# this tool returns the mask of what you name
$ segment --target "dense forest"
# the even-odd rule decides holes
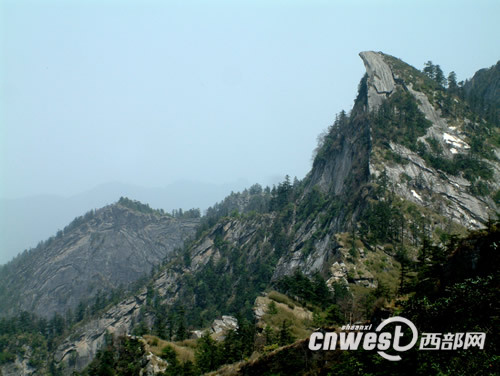
[[[341,375],[382,375],[403,373],[420,375],[439,374],[483,375],[483,370],[490,370],[489,374],[497,374],[500,370],[497,354],[500,344],[496,335],[499,327],[500,306],[496,298],[500,289],[498,242],[500,235],[500,222],[491,222],[485,230],[470,232],[466,238],[451,238],[447,245],[442,247],[424,243],[420,249],[419,259],[406,265],[406,272],[402,271],[400,288],[395,294],[382,287],[374,290],[366,303],[366,322],[376,323],[388,314],[387,307],[392,306],[392,313],[409,318],[422,332],[487,332],[487,342],[484,350],[452,351],[435,353],[410,350],[400,362],[387,362],[374,352],[365,351],[337,353],[333,362],[315,361],[312,352],[304,354],[301,347],[288,347],[276,353],[263,356],[262,362],[269,366],[268,356],[274,364],[262,375],[287,374],[297,374],[300,364],[300,374],[317,374],[323,370]],[[240,318],[238,329],[229,333],[223,341],[217,342],[206,333],[196,342],[195,362],[180,363],[173,348],[167,345],[162,351],[169,364],[164,375],[198,375],[218,369],[222,365],[248,359],[257,348],[257,336],[265,336],[264,346],[276,345],[276,349],[295,342],[288,323],[284,320],[279,331],[260,334],[250,321]],[[335,302],[350,292],[332,293],[319,274],[310,278],[298,272],[276,282],[275,288],[302,303],[316,308],[318,313],[314,323],[325,329],[345,324],[345,319]],[[143,345],[136,339],[125,337],[114,339],[110,337],[109,344],[83,374],[88,375],[132,375],[143,360],[144,352]],[[259,367],[259,361],[245,365],[250,371]],[[181,341],[183,333],[177,332],[174,336]],[[469,263],[471,259],[478,261],[475,267]],[[128,362],[128,370],[124,369],[123,362]],[[154,332],[161,339],[163,334]]]

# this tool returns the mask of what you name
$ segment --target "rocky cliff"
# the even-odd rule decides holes
[[[418,248],[425,242],[444,242],[448,233],[458,234],[469,228],[481,227],[499,210],[500,168],[499,128],[473,110],[460,90],[451,91],[416,69],[389,55],[373,51],[360,53],[367,72],[361,81],[353,109],[349,113],[341,112],[320,141],[311,171],[302,182],[291,183],[287,180],[272,189],[264,190],[255,186],[241,194],[235,194],[208,211],[195,240],[171,257],[139,292],[110,308],[101,315],[75,328],[73,334],[59,344],[55,357],[56,363],[69,365],[65,370],[80,369],[90,362],[104,342],[107,333],[130,334],[138,327],[160,332],[167,325],[162,315],[183,312],[182,318],[191,329],[198,329],[223,314],[252,313],[253,302],[262,291],[298,270],[307,275],[318,273],[325,278],[332,289],[339,285],[354,291],[376,288],[380,283],[393,288],[398,284],[401,254],[416,260]],[[90,270],[114,270],[119,265],[126,270],[131,267],[126,260],[142,260],[150,268],[146,254],[167,254],[166,239],[194,224],[174,223],[172,219],[154,214],[131,214],[127,208],[112,207],[103,209],[101,220],[93,222],[109,239],[86,235],[52,248],[60,276],[73,268],[64,264],[64,255],[86,253],[74,267],[85,264],[91,256],[86,249],[122,248],[125,244],[135,244],[127,251],[117,251],[109,258],[97,258],[98,262],[83,275],[95,276]],[[51,284],[51,278],[47,278],[42,286],[51,286],[50,295],[65,292],[72,284]],[[37,287],[30,290],[37,299],[22,296],[27,307],[43,300]],[[36,264],[29,271],[43,277],[44,265]],[[352,312],[352,320],[363,320],[362,312]],[[111,221],[105,211],[118,214]],[[173,232],[161,226],[169,223]]]
[[[478,129],[485,133],[498,133],[497,129],[490,130],[490,126],[482,119],[478,119],[459,96],[444,93],[444,88],[438,87],[415,69],[390,56],[381,53],[365,52],[361,54],[367,68],[368,76],[368,111],[374,111],[373,103],[381,103],[381,95],[388,98],[396,92],[408,94],[428,122],[421,134],[417,134],[413,144],[402,138],[392,137],[383,143],[375,143],[371,149],[370,174],[378,176],[385,170],[397,194],[404,199],[429,208],[451,220],[459,223],[468,228],[476,228],[493,216],[497,208],[493,195],[500,187],[500,166],[498,162],[499,148],[495,143],[489,143],[488,136],[484,135],[482,146],[472,145],[477,139]],[[376,90],[378,81],[383,81],[382,87],[391,87],[392,92]],[[375,71],[371,66],[382,67]],[[379,125],[372,123],[372,136],[374,127]],[[488,189],[478,190],[478,185]],[[381,70],[383,79],[378,78]],[[380,60],[388,62],[384,65]],[[484,174],[479,171],[484,169]]]
[[[52,238],[3,267],[0,273],[2,292],[1,315],[9,315],[24,310],[50,319],[56,313],[65,314],[69,308],[74,312],[80,302],[88,302],[99,292],[104,294],[120,286],[124,288],[148,273],[176,248],[182,247],[184,240],[193,234],[198,219],[176,219],[151,209],[140,211],[128,204],[131,200],[122,200],[117,203],[89,213],[75,220],[72,224]]]
[[[464,98],[472,109],[476,112],[480,113],[482,117],[496,124],[500,123],[500,61],[490,68],[482,69],[475,73],[473,77],[465,82],[464,87]]]
[[[233,217],[223,217],[188,248],[153,280],[150,287],[168,307],[180,302],[200,317],[208,313],[213,301],[222,313],[233,313],[245,306],[245,301],[254,301],[257,293],[283,276],[299,270],[308,275],[318,271],[333,283],[346,282],[372,288],[377,286],[379,278],[396,278],[398,265],[391,247],[381,245],[390,243],[410,249],[419,243],[421,236],[438,236],[441,229],[456,230],[480,227],[497,209],[493,194],[500,188],[499,149],[487,137],[481,150],[473,146],[474,129],[488,126],[475,116],[459,96],[448,93],[419,71],[395,58],[378,52],[362,52],[361,56],[367,72],[361,82],[357,99],[351,114],[341,113],[321,142],[311,171],[302,183],[293,187],[285,182],[272,192],[268,208],[245,213],[245,207],[251,200],[248,195]],[[145,288],[138,296],[124,301],[109,311],[101,318],[80,329],[77,340],[68,340],[59,347],[57,358],[59,362],[67,360],[71,352],[77,352],[80,368],[90,360],[99,346],[106,330],[130,332],[147,292]],[[378,272],[368,265],[385,264]],[[380,214],[376,210],[386,210],[388,214]],[[154,315],[147,320],[154,323]]]

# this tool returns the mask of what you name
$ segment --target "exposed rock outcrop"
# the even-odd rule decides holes
[[[192,331],[192,335],[197,339],[202,337],[204,333],[208,331],[212,338],[218,341],[221,341],[225,339],[226,335],[229,331],[238,330],[238,322],[236,318],[232,316],[227,315],[223,315],[220,319],[215,319],[212,324],[209,330],[204,329],[196,330]]]
[[[143,293],[127,299],[118,304],[107,311],[99,318],[91,321],[78,329],[77,332],[60,345],[57,350],[54,357],[56,362],[70,364],[70,368],[80,370],[90,363],[105,342],[107,334],[119,336],[129,334],[140,313],[140,309],[146,298],[146,290]]]
[[[30,365],[30,356],[32,351],[29,347],[25,346],[23,347],[24,353],[23,355],[17,355],[15,361],[5,364],[0,365],[0,375],[5,376],[29,376],[38,374],[36,368]]]
[[[378,108],[382,103],[395,89],[395,82],[393,76],[393,72],[384,60],[381,53],[370,51],[366,51],[360,53],[368,75],[368,108],[370,111]]]
[[[217,319],[213,321],[211,328],[214,334],[218,336],[230,330],[234,330],[238,329],[238,323],[236,318],[232,316],[227,315],[223,315],[221,319]]]
[[[411,201],[420,206],[429,207],[435,212],[468,228],[478,228],[494,214],[496,205],[488,195],[479,196],[471,193],[471,182],[459,175],[454,176],[432,167],[417,153],[391,139],[389,143],[391,151],[404,163],[395,163],[380,158],[381,153],[377,153],[375,149],[370,150],[369,175],[380,176],[385,170],[397,194],[406,200]],[[430,123],[425,135],[418,138],[418,142],[431,149],[430,141],[435,142],[440,151],[440,157],[451,161],[457,155],[469,155],[471,148],[462,129],[471,122],[466,118],[458,122],[455,118],[452,125],[437,106],[433,91],[424,92],[415,89],[412,81],[416,79],[414,75],[422,74],[399,60],[399,64],[409,71],[408,78],[393,70],[387,61],[394,58],[381,53],[363,51],[360,55],[365,64],[367,72],[368,105],[370,110],[376,110],[385,98],[397,90],[409,92],[414,98],[419,110]],[[500,165],[491,161],[483,160],[493,171],[494,177],[488,183],[493,191],[500,189]]]
[[[391,181],[395,181],[394,188],[395,192],[400,196],[419,205],[427,206],[444,216],[466,227],[473,228],[479,228],[482,222],[487,222],[489,213],[488,202],[476,196],[471,195],[467,190],[471,183],[459,176],[453,177],[426,166],[425,162],[420,156],[401,145],[391,143],[391,149],[406,160],[408,164],[384,165],[385,171]],[[403,175],[411,179],[408,183],[400,180]],[[380,170],[373,169],[374,173],[381,174]]]
[[[168,365],[166,361],[162,359],[150,352],[146,356],[146,364],[140,372],[139,376],[152,376],[156,375],[161,374],[167,369]]]
[[[473,109],[478,109],[488,116],[489,120],[496,123],[500,122],[500,61],[499,61],[490,68],[482,69],[475,73],[472,79],[466,81],[464,85],[465,97]]]
[[[193,234],[198,221],[197,219],[181,220],[155,212],[143,213],[119,204],[114,204],[86,215],[77,225],[38,247],[25,256],[22,262],[15,262],[3,269],[0,278],[4,288],[5,295],[0,306],[2,315],[13,314],[23,309],[48,318],[55,313],[65,314],[68,309],[74,310],[81,301],[89,300],[100,291],[104,293],[110,289],[128,285],[146,274],[176,248],[182,246],[184,240]]]

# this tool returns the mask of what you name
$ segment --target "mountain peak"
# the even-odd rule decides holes
[[[381,105],[382,101],[392,93],[396,87],[392,71],[389,65],[384,60],[384,56],[381,52],[365,51],[359,54],[365,66],[367,73],[368,97],[368,108],[370,111],[376,109]]]
[[[43,242],[33,250],[23,253],[17,260],[6,265],[1,269],[0,280],[6,287],[1,293],[0,316],[16,313],[20,310],[27,310],[48,318],[55,313],[65,313],[68,308],[74,310],[79,302],[91,299],[101,292],[108,292],[121,285],[125,287],[150,272],[151,268],[159,263],[176,248],[181,247],[185,239],[193,234],[199,220],[195,218],[174,218],[137,201],[121,198],[118,202],[78,217],[56,235]]]

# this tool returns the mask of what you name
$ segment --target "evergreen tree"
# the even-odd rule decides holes
[[[268,346],[274,343],[275,343],[276,337],[276,335],[273,329],[268,325],[266,325],[266,326],[264,329],[264,335],[265,341]]]
[[[453,71],[451,71],[448,76],[447,81],[448,85],[448,89],[450,93],[456,93],[458,89],[458,85],[456,79],[456,73]]]
[[[295,341],[295,337],[293,335],[291,331],[291,323],[287,320],[283,320],[281,328],[278,335],[278,343],[280,346],[284,346],[292,343]]]
[[[444,87],[446,80],[443,72],[439,65],[436,65],[435,68],[434,79],[440,86]]]
[[[428,60],[424,65],[423,73],[424,73],[430,78],[433,80],[435,79],[436,73],[436,68],[433,64],[432,61]]]
[[[215,340],[211,338],[209,333],[205,332],[199,340],[198,338],[195,354],[196,365],[202,373],[206,373],[214,370],[218,368],[220,364],[220,353],[218,349],[217,344]]]
[[[277,307],[275,302],[273,301],[271,301],[268,305],[268,314],[273,315],[278,313]]]
[[[162,355],[161,353],[162,358],[166,360],[168,364],[168,366],[165,372],[164,373],[165,376],[177,376],[182,374],[182,367],[178,360],[177,355],[175,351],[172,346],[168,345],[162,349]]]
[[[181,341],[187,338],[188,335],[186,327],[185,312],[184,307],[180,306],[178,311],[177,320],[177,329],[175,334],[175,338],[177,341]]]

